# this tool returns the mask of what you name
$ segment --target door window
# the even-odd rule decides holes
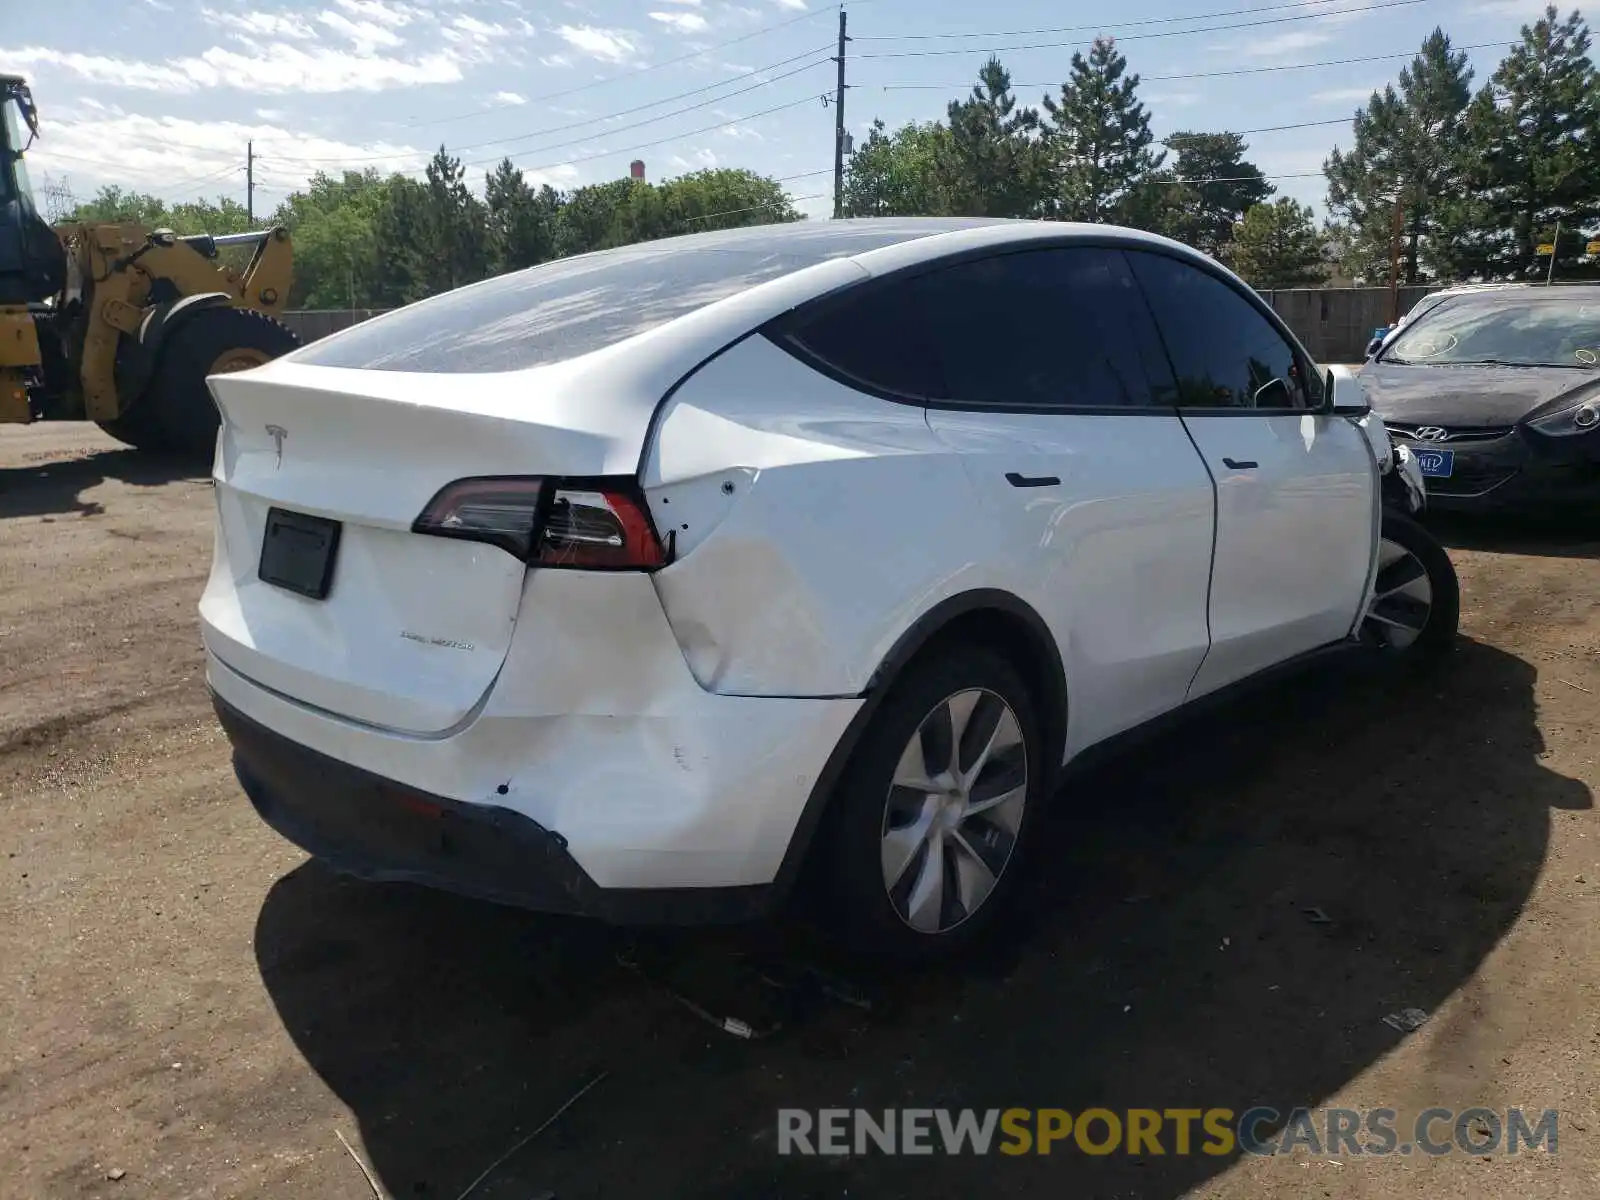
[[[788,335],[792,344],[845,378],[897,396],[965,407],[1017,410],[1125,409],[1174,404],[1175,386],[1154,326],[1124,259],[1116,250],[1086,247],[1017,251],[969,261],[839,297],[819,315]]]
[[[1253,304],[1220,278],[1172,257],[1132,250],[1127,255],[1161,331],[1176,376],[1179,405],[1186,408],[1300,410],[1308,407],[1314,390],[1294,348]]]

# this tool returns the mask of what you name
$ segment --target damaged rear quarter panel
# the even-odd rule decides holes
[[[846,697],[860,693],[896,638],[920,615],[949,594],[991,584],[965,550],[975,507],[969,483],[956,458],[931,434],[922,409],[860,394],[813,371],[762,337],[753,335],[713,360],[684,383],[663,410],[645,460],[643,481],[657,527],[675,531],[679,559],[653,576],[667,619],[697,682],[720,695]]]

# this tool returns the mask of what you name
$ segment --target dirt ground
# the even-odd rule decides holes
[[[385,1196],[454,1198],[595,1074],[605,1079],[470,1193],[475,1200],[601,1197],[1019,1196],[1174,1197],[1592,1197],[1600,1193],[1600,932],[1600,728],[1600,534],[1547,529],[1447,530],[1464,587],[1463,643],[1433,679],[1340,670],[1273,689],[1077,775],[1054,812],[1020,923],[985,961],[940,973],[851,980],[857,991],[761,983],[770,954],[784,970],[816,956],[787,932],[643,939],[407,889],[341,882],[264,828],[236,789],[204,689],[194,608],[211,555],[209,483],[155,467],[84,426],[0,429],[0,1196],[363,1198],[373,1193],[339,1134],[371,1165]],[[778,1107],[1249,1107],[1558,1108],[1559,1152],[1429,1158],[1122,1156],[804,1159],[774,1153]],[[712,1009],[780,1030],[742,1042],[701,1021],[667,986]],[[1408,1035],[1381,1019],[1410,1006],[1431,1017]]]

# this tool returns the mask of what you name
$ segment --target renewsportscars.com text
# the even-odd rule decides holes
[[[1063,1109],[779,1109],[778,1152],[783,1155],[1048,1155],[1054,1152],[1092,1155],[1174,1156],[1285,1155],[1301,1150],[1317,1155],[1347,1156],[1516,1154],[1524,1150],[1558,1151],[1557,1111],[1428,1108],[1403,1123],[1395,1109],[1285,1109],[1261,1106],[1237,1112],[1229,1108],[1087,1109],[1075,1112]]]

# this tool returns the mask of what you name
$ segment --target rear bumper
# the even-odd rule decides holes
[[[233,766],[241,786],[261,818],[281,835],[339,871],[369,881],[414,883],[484,900],[547,912],[593,917],[619,924],[697,924],[751,920],[768,911],[775,896],[772,886],[662,889],[609,889],[600,887],[574,859],[564,838],[511,808],[462,803],[418,790],[298,745],[252,720],[213,693],[216,714],[233,747]]]

